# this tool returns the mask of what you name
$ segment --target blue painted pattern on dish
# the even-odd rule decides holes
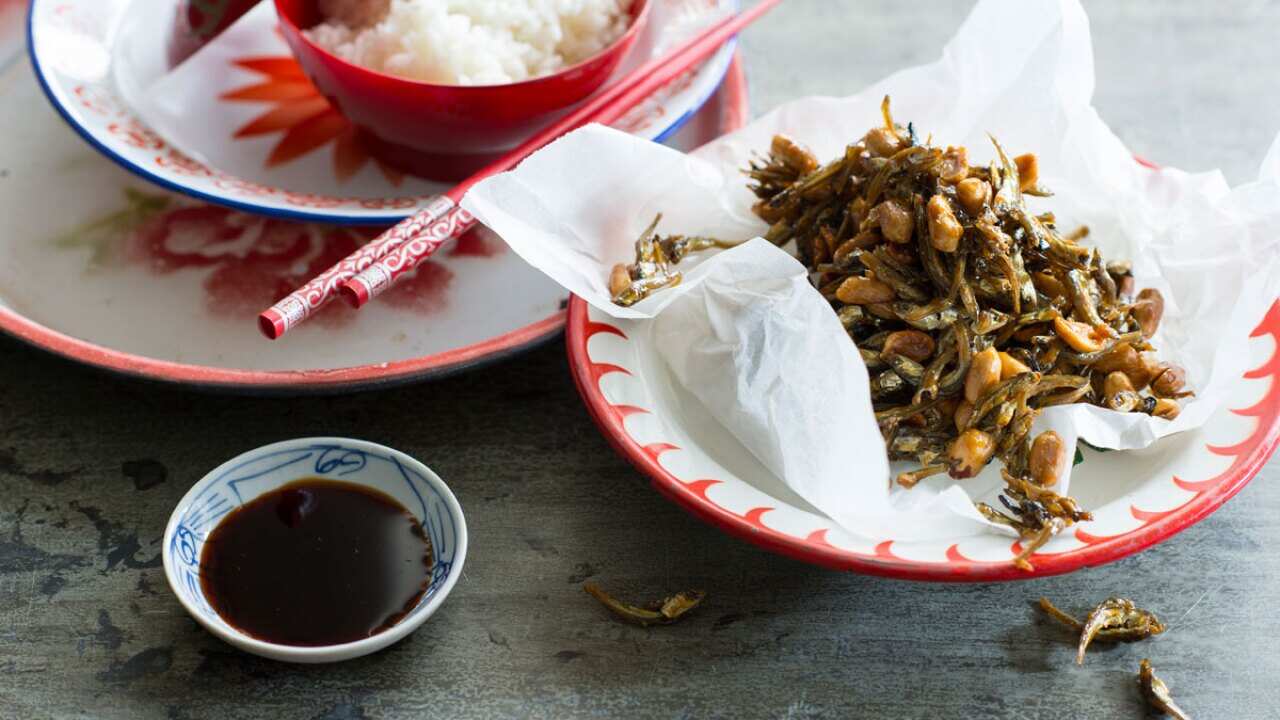
[[[420,473],[407,467],[393,456],[336,444],[315,444],[309,446],[264,454],[230,467],[214,478],[189,504],[180,518],[169,547],[171,556],[181,562],[183,591],[201,614],[211,621],[225,624],[205,599],[199,578],[200,556],[204,541],[219,519],[248,500],[281,484],[278,477],[246,498],[241,487],[287,469],[292,477],[288,481],[310,475],[359,481],[361,473],[378,473],[384,476],[392,468],[416,501],[417,507],[407,506],[407,510],[421,521],[432,545],[434,558],[431,583],[417,605],[426,604],[440,589],[453,568],[457,545],[457,524],[440,492]]]

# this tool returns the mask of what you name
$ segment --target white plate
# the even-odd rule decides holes
[[[29,20],[31,57],[37,75],[54,107],[91,145],[127,169],[160,186],[214,203],[275,217],[348,224],[391,224],[405,217],[425,198],[449,186],[383,171],[375,162],[344,152],[345,162],[337,162],[336,142],[307,137],[306,122],[314,113],[294,113],[293,124],[269,134],[237,139],[237,130],[274,109],[285,113],[324,100],[303,76],[278,33],[250,29],[243,57],[226,57],[225,72],[209,72],[195,105],[199,131],[176,147],[135,113],[127,99],[143,92],[165,73],[165,48],[173,26],[174,1],[168,0],[33,0]],[[733,58],[732,42],[696,70],[670,84],[615,125],[647,138],[662,140],[696,112],[718,87]],[[713,15],[736,7],[736,0],[659,0],[653,7],[651,19],[632,54],[618,72],[625,72],[652,56],[664,37],[685,32]],[[291,133],[290,142],[309,150],[284,163],[267,164],[273,150]],[[248,87],[258,87],[253,102],[227,96]],[[239,23],[228,34],[244,29]]]
[[[148,379],[253,392],[303,392],[347,390],[436,377],[501,358],[553,337],[564,324],[564,291],[528,266],[493,236],[475,234],[443,252],[405,284],[357,313],[337,302],[280,341],[268,342],[256,331],[256,312],[352,248],[360,235],[345,228],[316,224],[296,224],[202,204],[148,186],[87,147],[49,108],[27,63],[19,53],[0,61],[0,223],[0,330],[78,362]],[[742,125],[746,112],[745,81],[737,65],[713,100],[668,141],[682,148],[693,148]],[[9,7],[9,26],[0,21],[0,44],[20,35],[20,13]]]

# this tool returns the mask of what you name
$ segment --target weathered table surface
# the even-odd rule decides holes
[[[7,342],[0,343],[0,718],[118,718],[647,717],[1124,718],[1144,715],[1132,678],[1139,658],[1150,655],[1196,717],[1276,718],[1280,587],[1279,464],[1274,460],[1238,497],[1207,520],[1153,549],[1113,565],[1052,579],[1004,585],[923,585],[838,574],[765,553],[700,523],[659,497],[603,440],[578,401],[559,342],[503,364],[444,382],[371,395],[299,400],[216,397],[105,377]],[[174,503],[202,473],[234,454],[263,443],[308,434],[350,435],[394,445],[422,457],[452,484],[468,514],[473,543],[464,578],[439,613],[410,639],[376,656],[329,667],[287,666],[240,654],[197,627],[171,596],[160,568],[159,538]],[[1097,107],[1135,152],[1186,169],[1222,168],[1234,183],[1250,178],[1280,122],[1280,5],[1254,1],[1095,2],[1088,3],[1097,47]],[[931,60],[959,22],[969,3],[790,0],[743,41],[757,110],[802,94],[847,94],[897,68]],[[1075,608],[1114,593],[1131,594],[1162,610],[1173,629],[1146,645],[1099,649],[1083,669],[1072,666],[1069,639],[1030,610],[1029,600],[1045,593]],[[613,623],[579,588],[588,576],[624,594],[643,595],[696,586],[711,591],[705,610],[680,626],[647,632]]]

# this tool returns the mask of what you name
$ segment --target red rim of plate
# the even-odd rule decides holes
[[[761,516],[773,508],[758,508],[740,514],[719,506],[706,496],[707,481],[682,482],[659,463],[660,453],[674,447],[663,443],[643,447],[624,430],[625,413],[607,401],[598,387],[600,375],[623,368],[593,363],[586,348],[590,337],[601,331],[627,337],[614,326],[589,320],[587,302],[576,296],[570,297],[566,343],[573,379],[591,416],[613,448],[649,478],[656,490],[701,520],[777,554],[829,568],[891,578],[943,582],[976,582],[1021,580],[1058,575],[1119,560],[1165,540],[1208,516],[1243,488],[1255,476],[1280,443],[1280,299],[1270,309],[1252,336],[1270,335],[1274,341],[1273,354],[1263,365],[1244,374],[1245,379],[1270,379],[1270,388],[1260,401],[1248,408],[1230,410],[1235,414],[1256,418],[1257,423],[1247,439],[1228,447],[1207,446],[1210,453],[1234,458],[1226,470],[1211,478],[1191,483],[1174,477],[1172,481],[1182,489],[1198,493],[1178,508],[1158,513],[1143,512],[1131,506],[1131,512],[1143,525],[1119,535],[1100,537],[1075,530],[1084,547],[1059,553],[1033,555],[1034,571],[1028,572],[1015,568],[1010,561],[982,562],[965,558],[954,544],[947,553],[949,560],[938,562],[909,560],[893,554],[892,541],[879,542],[872,553],[857,553],[828,544],[822,529],[806,537],[793,536],[763,525]]]
[[[111,349],[66,335],[29,319],[8,308],[0,307],[0,330],[31,345],[67,359],[107,371],[146,380],[216,389],[259,393],[334,392],[379,387],[444,376],[504,358],[548,340],[564,327],[566,314],[562,311],[526,326],[481,342],[443,352],[402,361],[354,366],[345,368],[286,371],[264,371],[226,368],[170,362]],[[748,114],[745,78],[739,56],[735,55],[721,87],[724,118],[721,131],[727,132],[742,126]]]

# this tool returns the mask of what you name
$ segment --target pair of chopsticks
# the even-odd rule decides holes
[[[339,294],[357,308],[380,294],[448,242],[461,236],[476,224],[476,219],[458,205],[470,188],[487,177],[512,169],[522,160],[564,134],[589,123],[611,124],[653,93],[717,51],[728,40],[778,4],[782,0],[762,0],[747,10],[719,21],[666,54],[643,65],[564,118],[530,138],[519,147],[442,194],[432,197],[414,214],[320,274],[259,315],[259,327],[270,340],[278,338],[304,321]]]

